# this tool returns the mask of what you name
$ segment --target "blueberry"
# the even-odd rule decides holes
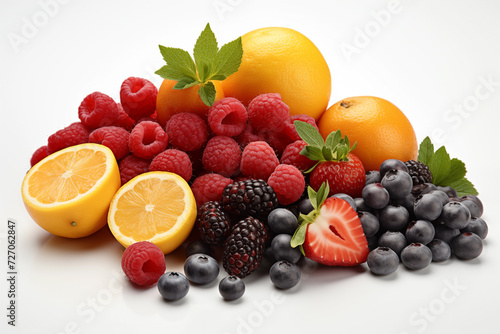
[[[300,281],[301,273],[299,267],[295,264],[289,262],[285,260],[275,262],[271,268],[269,274],[271,280],[273,284],[277,287],[281,289],[288,289],[293,287],[297,285]]]
[[[376,235],[372,235],[374,236],[366,237],[368,245],[369,250],[371,251],[376,248],[378,247],[378,240],[380,238]]]
[[[359,211],[358,214],[359,219],[360,219],[363,230],[364,233],[366,237],[370,237],[374,235],[378,232],[380,226],[379,221],[376,216],[369,212],[361,211]]]
[[[476,204],[477,208],[478,211],[473,213],[478,214],[476,215],[472,216],[478,218],[482,216],[483,212],[483,205],[481,201],[477,196],[473,195],[467,195],[460,197],[461,202],[462,201],[469,200]]]
[[[163,298],[170,301],[175,301],[180,299],[187,295],[189,288],[189,282],[187,278],[181,273],[175,272],[167,272],[160,277],[157,283],[158,289]]]
[[[239,277],[231,275],[222,279],[219,283],[219,292],[224,299],[230,301],[238,299],[244,295],[245,289],[245,285],[243,281]]]
[[[277,208],[270,212],[268,216],[267,223],[271,230],[277,234],[285,233],[288,234],[293,235],[298,226],[298,221],[296,216],[290,211],[286,209],[282,208]]]
[[[401,260],[406,267],[410,269],[415,270],[422,269],[426,267],[431,263],[432,259],[432,253],[430,249],[426,246],[420,243],[412,243],[404,248],[401,254]]]
[[[297,263],[301,256],[301,252],[299,247],[292,248],[290,243],[292,236],[288,234],[279,234],[272,239],[271,246],[272,251],[276,260],[284,260],[288,261],[292,263]]]
[[[437,196],[430,194],[422,194],[415,198],[414,205],[414,214],[417,219],[423,219],[427,220],[432,221],[436,219],[440,216],[443,207],[441,200]]]
[[[380,166],[380,174],[382,178],[384,177],[386,173],[390,170],[396,169],[397,170],[401,170],[407,173],[408,173],[408,169],[406,165],[401,161],[397,159],[388,159],[383,162]]]
[[[414,215],[414,211],[413,210],[415,197],[410,193],[411,194],[409,194],[403,198],[399,199],[394,199],[396,200],[390,201],[395,205],[400,205],[406,208],[410,216],[412,216]]]
[[[380,183],[380,182],[382,178],[379,171],[375,170],[371,171],[367,171],[365,177],[365,185],[373,183]]]
[[[449,244],[451,243],[451,240],[460,234],[460,230],[447,227],[447,226],[442,223],[436,223],[434,224],[435,232],[435,239],[439,239]]]
[[[364,198],[358,197],[360,198],[354,198],[354,201],[358,212],[361,211],[371,211],[372,209],[367,205],[363,199]]]
[[[370,207],[374,209],[381,209],[385,207],[389,202],[389,194],[385,188],[379,183],[372,183],[374,184],[369,184],[364,187],[362,191],[362,197],[366,204]]]
[[[200,240],[195,240],[188,244],[185,251],[186,255],[186,258],[194,254],[205,254],[211,256],[213,256],[213,251],[211,247],[206,243]]]
[[[449,197],[444,191],[440,190],[433,190],[428,193],[431,194],[432,194],[440,198],[441,201],[443,206],[449,202],[450,202],[450,198]]]
[[[420,195],[427,194],[433,190],[437,190],[437,186],[431,183],[425,183],[414,186],[413,187],[411,193],[415,196],[413,197],[417,197]]]
[[[425,245],[434,239],[435,235],[435,229],[432,223],[426,220],[418,220],[410,222],[406,231],[406,238],[408,243],[421,243]]]
[[[314,209],[309,199],[308,198],[304,198],[306,199],[301,200],[298,205],[299,212],[305,215],[306,215]]]
[[[454,254],[458,257],[462,259],[473,259],[477,257],[481,254],[483,247],[482,240],[479,236],[474,233],[470,232],[464,232],[452,240],[450,245]]]
[[[219,273],[219,266],[216,260],[212,257],[208,255],[204,254],[193,254],[187,258],[184,264],[184,271],[187,278],[192,282],[201,285],[210,283],[214,281],[217,277]]]
[[[411,176],[407,172],[400,170],[396,169],[392,169],[387,171],[381,182],[382,186],[388,191],[391,199],[397,199],[404,198],[411,193],[413,183]]]
[[[482,216],[483,211],[482,206],[482,202],[480,207],[478,203],[469,198],[465,196],[458,198],[458,202],[459,201],[468,208],[470,212],[472,217],[478,218]]]
[[[471,232],[477,234],[481,239],[485,239],[488,233],[488,227],[485,221],[481,218],[471,218],[468,225],[463,229],[459,232]]]
[[[378,242],[378,246],[381,247],[386,247],[390,248],[399,256],[404,248],[407,246],[407,242],[405,236],[400,232],[391,231],[387,231],[379,237]]]
[[[356,211],[357,209],[356,204],[353,198],[350,196],[346,194],[342,193],[338,193],[333,195],[330,197],[335,197],[340,198],[344,200],[349,203],[350,206]]]
[[[379,219],[380,225],[383,230],[396,231],[408,228],[407,227],[409,222],[410,216],[407,209],[403,206],[397,205],[387,205],[386,207],[379,211]]]
[[[441,222],[450,228],[461,229],[465,228],[468,224],[471,217],[471,214],[467,206],[462,203],[456,201],[452,201],[443,206],[441,216],[439,217]]]
[[[458,195],[457,191],[453,188],[449,186],[437,186],[437,189],[442,191],[446,193],[448,197],[458,197]]]
[[[439,239],[434,239],[426,246],[428,246],[432,253],[432,262],[441,262],[449,259],[451,255],[451,249],[449,245],[449,244]]]
[[[374,274],[381,275],[387,275],[392,273],[396,271],[399,265],[399,258],[397,254],[391,249],[387,247],[378,247],[370,252],[367,258],[367,264],[369,268]]]

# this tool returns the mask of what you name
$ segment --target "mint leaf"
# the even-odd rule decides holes
[[[217,41],[215,36],[210,27],[208,22],[204,30],[203,30],[198,38],[194,47],[193,53],[197,68],[199,72],[200,80],[203,81],[210,75],[209,71],[203,71],[202,75],[200,70],[206,65],[209,68],[216,56],[218,51]]]
[[[198,72],[198,76],[199,76],[201,82],[206,82],[206,78],[208,77],[211,70],[211,66],[203,61],[201,61],[200,60],[199,65],[197,65]]]
[[[438,184],[436,185],[448,185],[452,183],[460,180],[464,178],[466,174],[466,170],[465,165],[462,161],[456,158],[453,158],[450,162],[450,170],[447,176]]]
[[[201,83],[197,80],[195,80],[189,77],[183,77],[174,85],[173,89],[183,89],[188,88],[195,85]]]
[[[478,195],[478,193],[473,184],[464,177],[463,178],[448,185],[453,188],[457,191],[459,197],[470,194],[474,195]]]
[[[428,164],[427,164],[432,174],[433,178],[433,183],[437,185],[441,185],[443,180],[447,177],[450,172],[451,164],[450,158],[444,146],[441,146],[430,158]]]
[[[204,103],[208,106],[212,106],[215,101],[216,93],[215,87],[213,83],[212,82],[208,82],[206,83],[201,85],[198,91],[199,95]]]
[[[160,51],[162,55],[168,66],[179,71],[184,74],[184,76],[190,77],[197,80],[196,68],[195,64],[192,58],[188,52],[181,49],[177,48],[166,47],[159,45]]]
[[[302,245],[305,241],[306,234],[308,225],[310,224],[305,221],[296,229],[290,243],[292,248]]]
[[[184,78],[185,78],[184,73],[176,67],[171,66],[169,65],[165,65],[155,72],[155,74],[157,74],[163,78],[165,79],[178,81]]]
[[[320,148],[326,144],[323,138],[316,128],[312,125],[308,123],[301,121],[294,121],[295,128],[297,132],[301,139],[305,141],[309,145],[314,146]]]
[[[213,62],[214,75],[220,75],[229,76],[237,71],[241,63],[242,58],[243,54],[243,50],[241,40],[241,36],[235,40],[223,45],[217,53]]]
[[[426,137],[422,142],[419,147],[418,156],[418,161],[423,163],[427,165],[429,164],[430,159],[434,153],[434,147],[429,137]]]

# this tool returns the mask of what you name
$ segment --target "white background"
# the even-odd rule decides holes
[[[0,0],[0,23],[1,196],[0,261],[0,327],[2,333],[92,333],[161,331],[166,332],[251,333],[316,331],[342,333],[494,333],[498,327],[499,274],[498,181],[500,82],[500,3],[496,1],[402,1],[391,5],[391,1],[294,1],[216,0],[192,1],[67,1],[63,4],[51,0],[37,1]],[[82,99],[92,91],[100,91],[118,99],[121,82],[129,76],[144,76],[159,86],[161,80],[152,73],[162,65],[158,44],[183,48],[189,50],[208,21],[222,45],[258,27],[281,26],[293,28],[308,36],[319,48],[330,66],[332,77],[332,94],[330,104],[348,96],[373,95],[390,100],[406,114],[414,126],[419,142],[428,134],[437,145],[445,144],[450,155],[462,159],[468,167],[468,177],[476,186],[485,205],[484,219],[489,223],[490,231],[481,257],[471,261],[453,260],[415,272],[401,268],[389,277],[374,277],[364,265],[357,268],[316,268],[304,273],[300,285],[289,291],[277,291],[265,274],[256,274],[246,279],[247,291],[242,299],[233,303],[224,302],[219,296],[216,283],[206,287],[193,287],[186,298],[176,303],[164,303],[156,288],[138,289],[131,286],[120,271],[121,247],[105,229],[92,237],[80,240],[68,240],[51,236],[36,225],[24,210],[20,194],[21,181],[28,168],[32,152],[45,143],[50,134],[78,120],[77,109]],[[8,218],[16,219],[18,226],[18,243],[17,327],[7,326],[6,237]],[[183,255],[181,251],[167,257],[168,270],[182,270]]]

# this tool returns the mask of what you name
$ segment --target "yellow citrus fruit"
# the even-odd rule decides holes
[[[200,85],[196,85],[185,89],[172,89],[177,82],[177,81],[165,79],[162,83],[158,92],[156,105],[157,117],[159,123],[164,127],[172,115],[183,112],[189,112],[197,114],[202,117],[207,118],[209,107],[203,102],[198,93]],[[220,81],[212,81],[216,90],[216,101],[220,99],[224,98],[224,92]]]
[[[139,241],[150,241],[156,245],[166,254],[171,252],[181,245],[189,235],[195,222],[197,210],[194,196],[187,182],[179,175],[168,172],[157,171],[140,174],[122,186],[116,193],[110,205],[108,216],[108,225],[115,238],[125,247]]]
[[[306,114],[318,120],[321,115],[327,108],[331,93],[331,79],[329,67],[318,48],[304,35],[292,29],[279,27],[268,27],[252,31],[242,36],[243,55],[241,64],[237,72],[230,76],[222,82],[225,95],[237,98],[247,105],[256,96],[263,93],[279,93],[285,103],[289,106],[291,115]]]
[[[26,175],[22,184],[22,197],[27,210],[30,215],[36,223],[49,232],[55,235],[71,238],[85,237],[97,231],[106,225],[106,218],[110,202],[121,183],[117,162],[111,150],[103,145],[95,144],[82,144],[63,149],[50,155],[32,167]]]
[[[322,116],[318,123],[319,130],[323,137],[327,137],[329,133],[340,129],[343,135],[347,135],[351,143],[357,142],[357,147],[353,152],[362,162],[366,171],[379,169],[381,163],[387,159],[398,159],[402,161],[416,160],[418,152],[418,144],[414,130],[409,120],[400,109],[390,102],[382,98],[367,96],[346,98],[331,106]]]

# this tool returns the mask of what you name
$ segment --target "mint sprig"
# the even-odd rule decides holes
[[[350,145],[349,139],[346,135],[343,139],[340,130],[334,131],[329,134],[325,140],[323,138],[317,129],[311,124],[301,121],[294,121],[295,128],[300,138],[308,144],[302,150],[300,154],[305,156],[312,160],[317,162],[314,166],[304,173],[310,173],[319,163],[327,161],[348,161],[347,155],[356,148],[357,144],[356,141],[352,147]]]
[[[426,137],[419,146],[418,161],[427,165],[432,175],[434,184],[440,186],[449,186],[455,189],[460,197],[467,194],[478,195],[478,193],[473,184],[467,180],[465,176],[467,171],[464,162],[456,158],[451,159],[444,146],[441,146],[438,150],[434,151],[434,146],[429,137]]]
[[[292,238],[290,243],[292,248],[299,246],[301,251],[305,256],[304,251],[302,246],[305,241],[306,234],[307,230],[307,226],[315,221],[320,212],[321,207],[328,196],[329,192],[329,183],[324,182],[318,190],[318,193],[312,188],[309,185],[307,189],[309,199],[313,208],[311,212],[306,215],[301,213],[299,216],[299,226],[295,232]]]
[[[193,50],[194,60],[188,52],[178,48],[167,47],[159,45],[160,53],[167,64],[159,69],[155,73],[166,79],[177,81],[173,89],[185,89],[196,85],[200,85],[198,92],[202,100],[207,106],[211,106],[215,102],[216,90],[214,85],[211,81],[221,81],[237,71],[241,63],[243,52],[241,37],[224,45],[219,50],[215,36],[208,23],[205,28],[201,33],[197,40]]]

